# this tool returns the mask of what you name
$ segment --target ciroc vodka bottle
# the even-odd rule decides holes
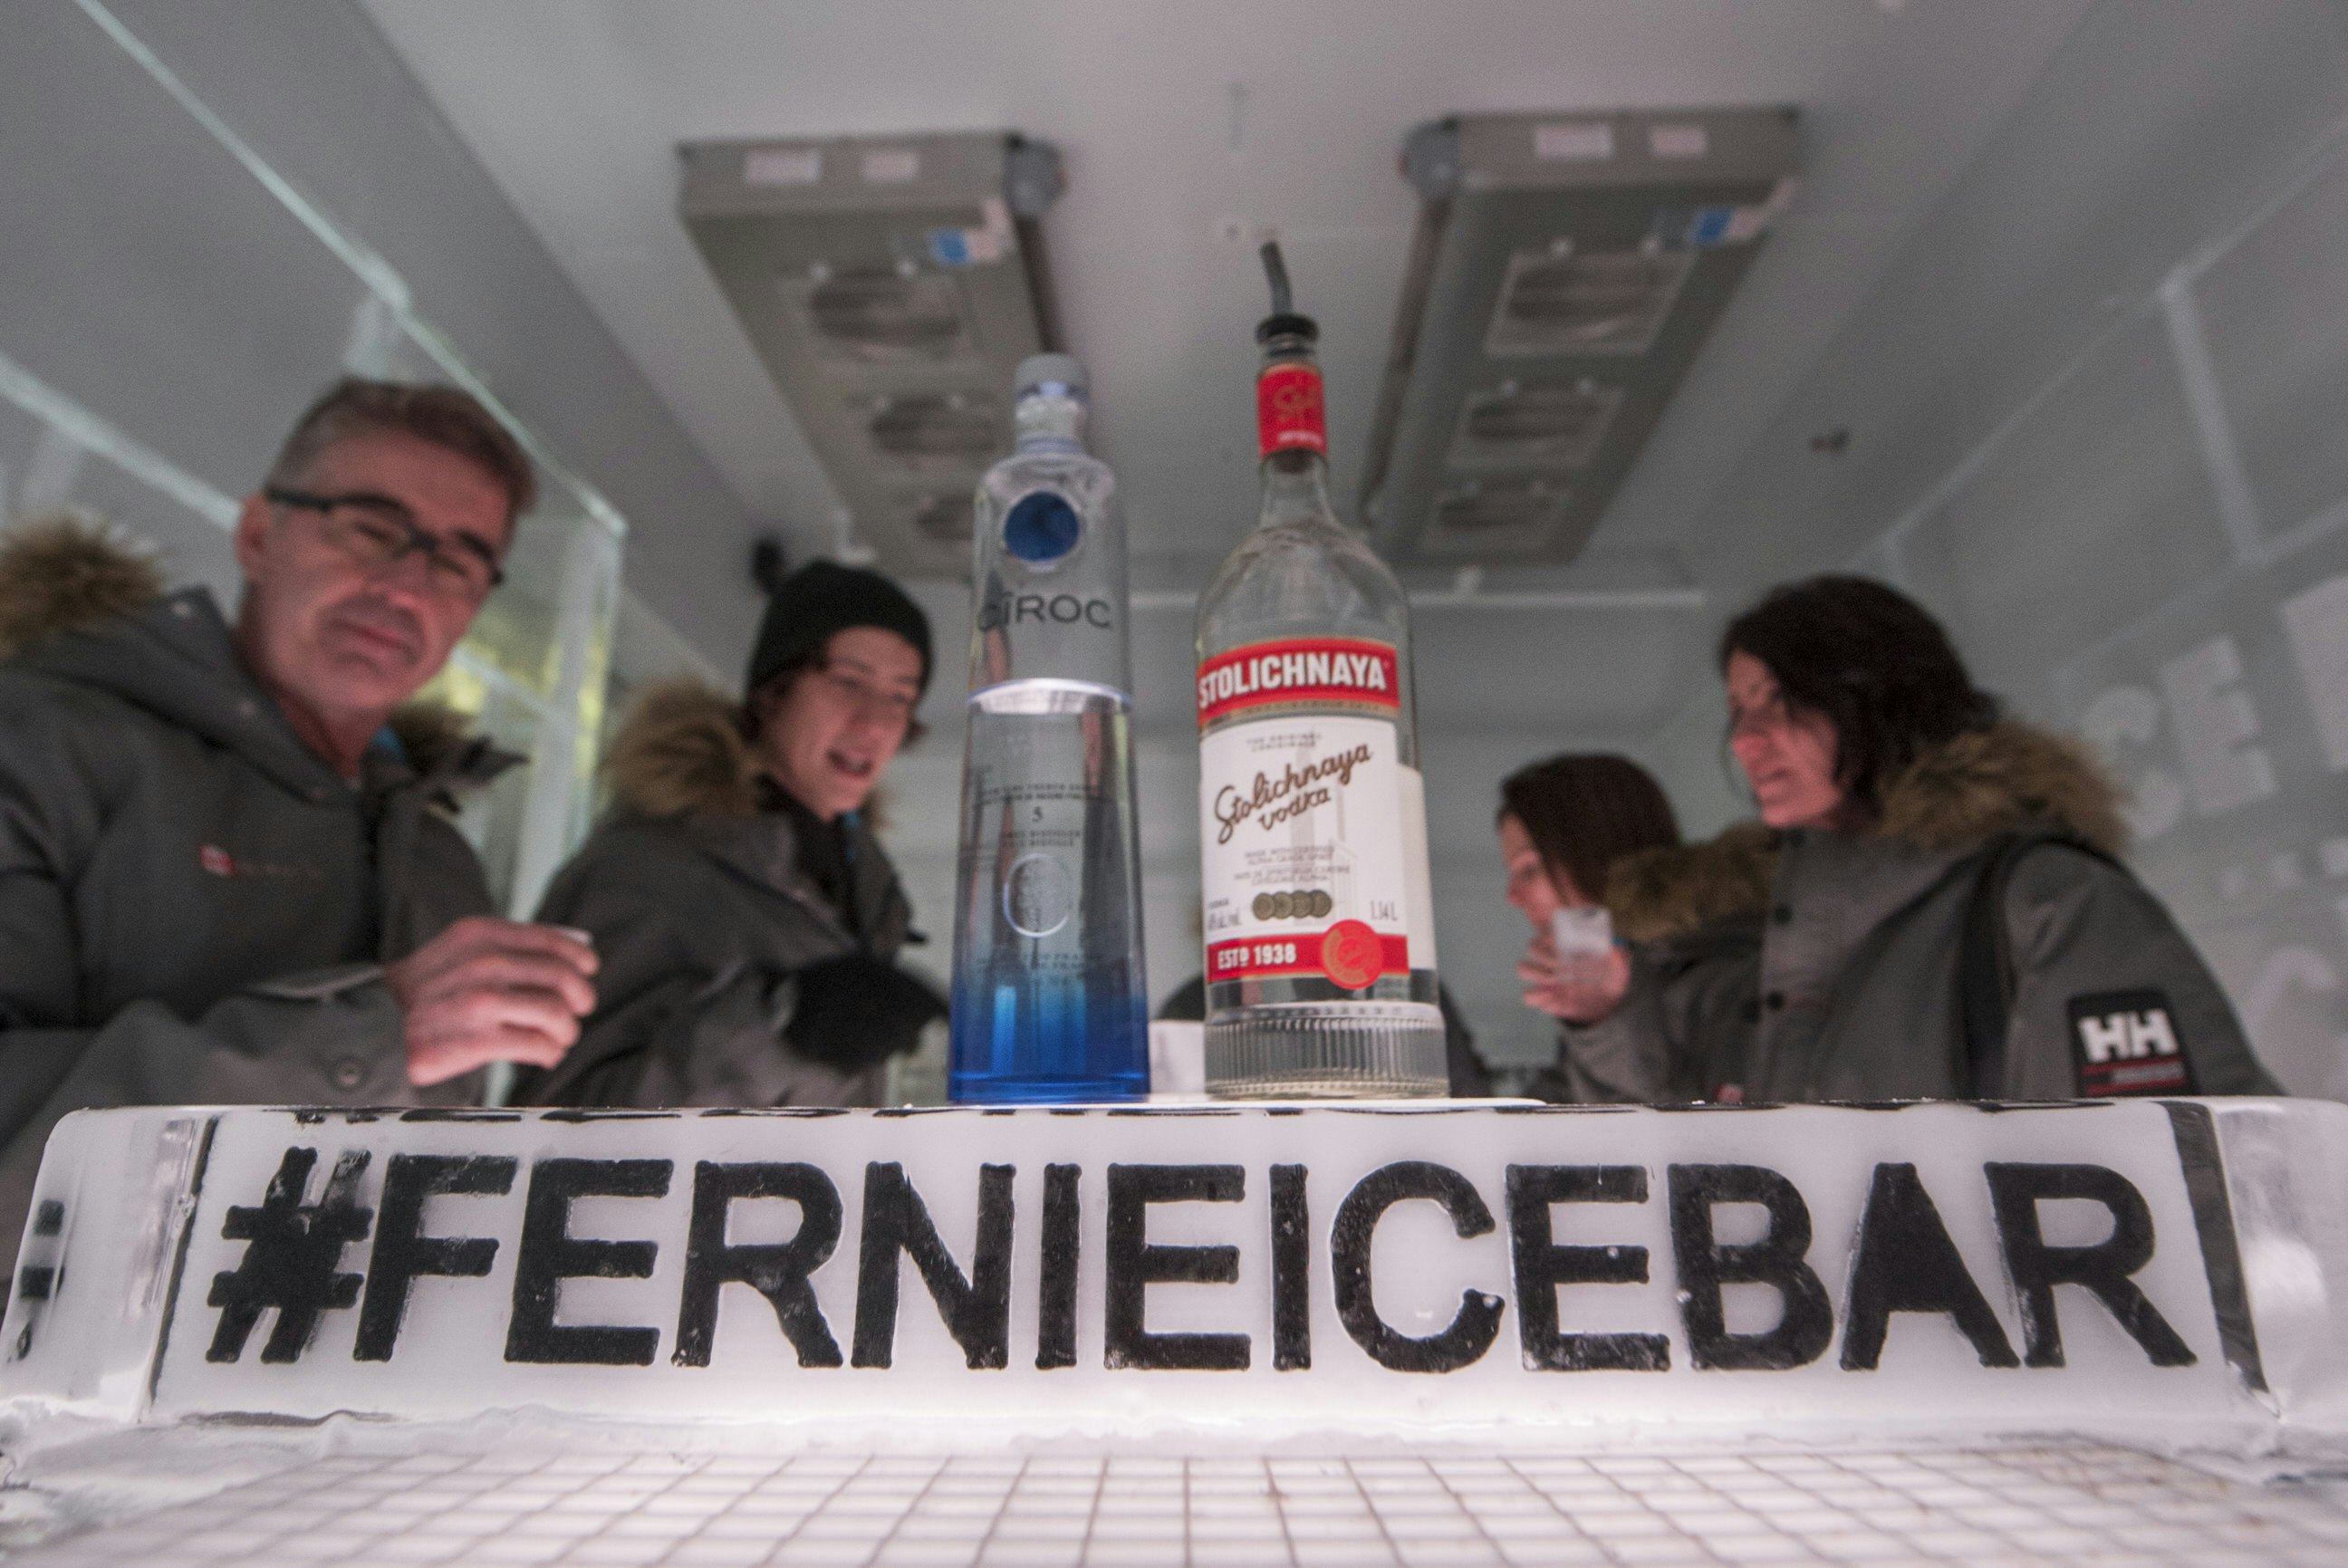
[[[1125,543],[1114,474],[1082,444],[1088,394],[1082,366],[1067,356],[1042,355],[1021,363],[1014,385],[1016,451],[989,470],[975,494],[973,636],[954,944],[949,1093],[955,1101],[1066,1101],[1138,1098],[1148,1090],[1147,1018],[1133,757]]]
[[[1257,387],[1262,503],[1260,523],[1222,564],[1199,603],[1196,632],[1207,1016],[1204,1060],[1209,1092],[1230,1097],[1442,1095],[1447,1088],[1444,1028],[1439,1010],[1422,779],[1416,751],[1406,597],[1389,569],[1336,518],[1330,501],[1316,324],[1291,310],[1287,278],[1276,245],[1262,247],[1274,307],[1256,331],[1264,356]]]

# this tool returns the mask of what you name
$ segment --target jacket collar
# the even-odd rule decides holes
[[[322,801],[350,794],[352,786],[298,739],[274,699],[254,680],[238,654],[229,627],[209,589],[192,587],[67,625],[41,637],[15,661],[15,667],[108,694],[240,757],[284,789],[308,800]],[[453,808],[459,794],[491,779],[522,759],[464,731],[460,718],[431,704],[412,704],[394,713],[389,727],[397,744],[372,746],[363,758],[358,794],[371,804],[413,784],[434,804]]]
[[[635,700],[611,745],[603,768],[618,807],[641,817],[679,820],[712,854],[740,872],[821,911],[829,907],[798,871],[796,833],[787,812],[760,809],[765,773],[740,726],[738,707],[731,698],[698,682],[682,681],[652,685]],[[859,922],[867,932],[877,929],[896,888],[895,875],[869,823],[860,819],[849,826],[855,867],[853,893]]]
[[[723,695],[696,682],[678,681],[650,686],[633,703],[606,755],[603,768],[616,802],[627,810],[651,818],[678,817],[748,819],[758,815],[757,784],[762,771],[740,727],[737,706]]]
[[[1632,942],[1653,942],[1687,936],[1718,922],[1752,914],[1766,904],[1776,855],[1774,835],[1759,823],[1735,824],[1708,842],[1646,851],[1625,858],[1610,869],[1604,898],[1618,934]]]
[[[273,699],[253,680],[235,651],[229,629],[209,591],[200,587],[173,593],[138,608],[47,638],[21,656],[18,666],[56,679],[98,689],[238,755],[286,789],[305,798],[323,800],[349,789],[335,770],[299,742]]]
[[[526,760],[519,754],[499,748],[487,738],[469,733],[460,714],[435,703],[412,703],[395,710],[376,743],[370,746],[363,760],[362,788],[372,794],[411,785],[427,803],[453,811],[462,797]]]
[[[678,825],[710,856],[737,874],[777,891],[839,929],[845,939],[856,934],[799,869],[798,834],[791,818],[781,810],[763,810],[746,817],[699,813],[679,819]],[[879,930],[896,886],[895,874],[878,839],[860,821],[850,824],[849,833],[853,858],[852,889],[856,928],[869,934]]]
[[[1921,756],[1886,786],[1878,833],[1931,852],[1972,850],[1993,838],[2027,828],[2052,828],[2078,838],[2112,855],[2125,851],[2127,834],[2121,810],[2123,793],[2091,753],[2078,741],[2010,720],[1980,732],[1962,735]]]
[[[1917,866],[1920,876],[2006,833],[2034,828],[2057,830],[2116,855],[2127,842],[2120,791],[2083,745],[2019,722],[2009,721],[1952,740],[1921,756],[1886,786],[1881,814],[1873,827],[1860,833],[1774,832],[1756,821],[1735,825],[1708,842],[1643,852],[1619,862],[1610,874],[1605,899],[1620,933],[1632,941],[1657,941],[1689,935],[1717,921],[1754,916],[1767,906],[1778,855],[1844,849],[1869,857],[1871,844]]]

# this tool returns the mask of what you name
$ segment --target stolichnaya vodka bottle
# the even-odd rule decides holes
[[[954,943],[949,1093],[955,1101],[1069,1101],[1138,1098],[1148,1087],[1125,545],[1113,473],[1082,445],[1088,391],[1081,366],[1069,356],[1046,354],[1022,362],[1014,378],[1015,451],[987,472],[975,495],[974,611]]]
[[[1335,517],[1328,496],[1321,374],[1313,356],[1317,325],[1292,310],[1277,246],[1264,246],[1274,310],[1256,329],[1265,359],[1257,382],[1262,505],[1260,523],[1223,563],[1200,602],[1196,629],[1207,1006],[1205,1061],[1209,1092],[1230,1098],[1438,1096],[1447,1089],[1444,1026],[1438,1006],[1422,777],[1417,765],[1406,598],[1390,570]]]

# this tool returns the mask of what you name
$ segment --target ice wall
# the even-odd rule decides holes
[[[1725,615],[1772,582],[1820,570],[1859,569],[1908,588],[1945,618],[1978,674],[2024,717],[2090,737],[2134,789],[2135,866],[2178,913],[2221,975],[2269,1064],[2295,1092],[2348,1097],[2348,12],[2315,3],[2216,7],[2121,0],[2091,12],[1994,142],[1926,224],[1724,493],[1685,534],[1687,552]],[[1720,700],[1707,682],[1647,748],[1694,826],[1713,827],[1741,810],[1720,778]],[[1838,427],[1851,432],[1846,455],[1822,459],[1807,438]]]
[[[221,493],[244,494],[298,409],[345,364],[396,371],[415,366],[396,327],[372,311],[362,273],[293,210],[311,205],[377,261],[523,422],[630,517],[646,520],[629,561],[630,584],[652,610],[729,662],[749,635],[757,606],[740,565],[753,522],[354,5],[267,6],[91,0],[32,7],[10,17],[0,85],[0,355]],[[182,575],[218,582],[229,572],[224,548],[182,506],[60,446],[40,461],[33,422],[0,410],[0,459],[11,503],[75,500],[118,513],[174,549]],[[244,166],[202,118],[209,114],[257,157]]]
[[[531,763],[469,808],[467,824],[499,887],[523,908],[586,823],[593,805],[590,737],[603,719],[608,669],[641,676],[697,667],[707,656],[651,606],[664,606],[728,659],[757,606],[740,570],[751,522],[371,29],[345,5],[276,9],[88,0],[12,16],[0,67],[0,525],[70,506],[112,521],[159,549],[173,582],[202,582],[232,605],[238,583],[226,531],[295,415],[337,373],[458,380],[505,405],[541,466],[541,502],[516,536],[507,576],[436,692]],[[652,521],[628,546],[628,594],[616,592],[626,511]]]

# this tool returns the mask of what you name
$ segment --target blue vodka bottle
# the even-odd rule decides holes
[[[1044,355],[1022,362],[1014,387],[1016,450],[987,472],[977,491],[974,518],[974,610],[953,959],[950,1097],[957,1102],[1064,1101],[1136,1099],[1148,1088],[1125,545],[1113,472],[1082,444],[1088,390],[1081,365],[1067,356]]]

